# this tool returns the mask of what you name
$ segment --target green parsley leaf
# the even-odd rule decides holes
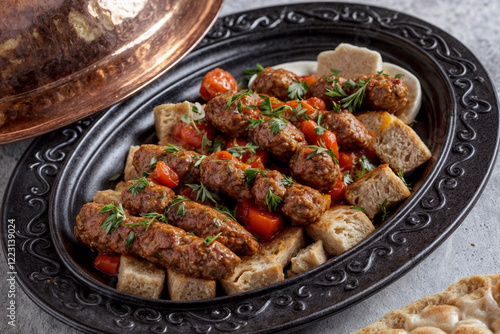
[[[265,69],[261,64],[257,63],[256,65],[256,69],[248,68],[245,69],[243,73],[246,75],[252,75],[257,74],[257,75],[261,73]]]
[[[204,239],[204,242],[206,246],[208,246],[219,237],[222,233],[223,232],[218,233],[217,235],[213,236],[209,236]]]
[[[176,205],[184,201],[192,201],[188,197],[180,195],[176,195],[172,200],[166,212],[168,213],[172,207],[173,208]]]
[[[205,132],[202,138],[202,144],[201,149],[202,151],[206,148],[204,147],[210,147],[212,145],[212,141],[208,139],[207,134],[206,132]]]
[[[342,89],[338,83],[335,83],[332,88],[327,88],[326,91],[327,91],[326,95],[333,98],[334,98],[338,97],[343,98],[350,96],[343,90]]]
[[[253,128],[257,127],[258,124],[265,121],[264,119],[249,119],[250,124],[247,126],[247,130],[249,127],[253,127]]]
[[[319,142],[320,146],[314,145],[309,145],[307,146],[315,150],[307,156],[306,159],[310,159],[319,154],[323,153],[327,154],[331,157],[334,162],[334,163],[339,164],[339,163],[335,154],[330,150],[324,146],[324,142],[323,144],[321,141]]]
[[[154,156],[153,156],[150,161],[149,167],[152,171],[153,170],[156,168],[157,161],[157,158]]]
[[[263,170],[256,168],[249,168],[244,171],[245,175],[245,179],[246,183],[251,183],[259,173],[263,176],[265,176],[265,174]]]
[[[210,150],[211,153],[216,153],[214,152],[222,151],[224,148],[226,144],[224,140],[219,138],[215,138],[213,142],[212,146]]]
[[[271,125],[270,125],[269,129],[270,129],[273,135],[275,135],[280,131],[284,129],[287,125],[287,121],[280,118],[274,118],[269,121]]]
[[[129,248],[131,247],[131,243],[134,239],[135,237],[135,233],[132,231],[130,231],[129,235],[126,240],[126,247]]]
[[[106,235],[110,233],[118,227],[126,218],[122,205],[120,203],[117,207],[113,204],[109,204],[102,207],[99,212],[102,213],[108,213],[108,215],[100,227],[106,231]]]
[[[167,144],[167,148],[164,149],[164,152],[168,153],[172,153],[179,152],[183,150],[181,147],[173,145],[174,144]]]
[[[330,68],[331,75],[336,76],[334,77],[338,76],[341,71],[342,70],[338,70],[336,69]]]
[[[146,231],[155,220],[165,223],[169,222],[168,221],[167,217],[165,215],[158,213],[154,211],[150,211],[149,213],[141,213],[140,216],[148,219],[142,221],[138,223],[127,223],[124,225],[129,226],[145,226]]]
[[[252,154],[256,154],[256,149],[260,148],[259,147],[259,146],[252,143],[253,142],[248,142],[247,144],[243,146],[239,146],[237,142],[236,137],[233,142],[234,146],[229,148],[226,150],[234,156],[237,157],[241,157],[244,153],[249,152]]]
[[[354,182],[354,180],[350,174],[350,171],[346,171],[343,176],[342,181],[346,184],[350,184]]]
[[[366,209],[364,207],[352,206],[349,208],[361,211],[366,212]]]
[[[293,177],[291,177],[284,175],[283,174],[283,179],[282,179],[278,182],[282,185],[287,186],[291,186],[294,182],[292,178]]]
[[[368,84],[371,80],[371,77],[366,80],[359,80],[358,84],[357,85],[361,87],[357,90],[357,91],[341,100],[343,108],[347,108],[350,112],[352,112],[360,107],[361,107],[362,104],[366,94],[366,88]]]
[[[309,88],[307,82],[303,81],[305,82],[299,82],[292,84],[288,87],[288,97],[293,100],[300,100],[302,99]]]
[[[326,131],[326,129],[321,125],[322,119],[323,121],[324,116],[321,112],[318,116],[317,123],[318,126],[314,129],[314,132],[318,135],[323,135]]]
[[[201,184],[185,184],[194,191],[197,192],[196,197],[196,201],[201,201],[202,203],[207,201],[211,201],[216,204],[219,200],[220,202],[220,197],[216,194],[211,192],[206,188],[202,182],[199,183]]]
[[[226,110],[229,109],[232,104],[237,101],[242,97],[246,95],[252,95],[253,93],[253,91],[252,91],[248,89],[240,91],[238,94],[230,97],[226,105]]]
[[[229,208],[225,207],[227,206],[217,205],[214,209],[226,215],[230,218],[236,221],[237,221],[236,216],[236,212],[235,208],[232,212]],[[227,217],[223,220],[225,221]]]
[[[177,212],[176,213],[177,216],[185,216],[186,212],[186,210],[184,204],[185,203],[181,203],[178,208]]]
[[[389,74],[383,73],[383,70],[379,70],[381,71],[377,71],[377,74],[387,76],[389,76]]]
[[[387,203],[387,199],[385,199],[382,204],[379,204],[379,208],[380,207],[382,211],[382,215],[381,219],[384,220],[388,217],[389,213],[389,212],[386,208]]]
[[[205,155],[193,155],[192,158],[196,160],[195,165],[194,163],[194,167],[196,167],[200,165],[203,160],[208,156]]]
[[[401,78],[405,75],[403,74],[397,74],[396,73],[395,78]]]
[[[401,179],[404,184],[408,189],[410,192],[412,189],[412,187],[408,184],[404,178],[404,177],[401,171],[400,170],[397,174],[400,179]]]
[[[146,186],[151,187],[153,186],[151,184],[144,176],[140,178],[142,179],[136,180],[135,179],[135,183],[130,185],[131,186],[127,187],[127,191],[131,193],[134,197],[138,195]]]
[[[268,192],[266,195],[266,203],[268,207],[269,211],[276,211],[276,210],[278,207],[279,203],[280,203],[284,200],[280,196],[275,194],[272,192],[272,188],[269,188]]]
[[[197,106],[195,105],[192,106],[192,111],[195,113],[199,113],[199,110]]]

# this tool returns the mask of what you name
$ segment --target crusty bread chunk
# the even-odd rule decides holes
[[[369,112],[357,116],[364,126],[375,135],[373,147],[376,154],[382,162],[388,164],[396,172],[406,173],[413,170],[431,158],[432,155],[430,151],[413,129],[400,120],[399,118],[386,112]]]
[[[305,246],[305,237],[303,228],[288,226],[281,231],[272,239],[262,243],[258,253],[248,257],[242,257],[242,262],[235,268],[235,272],[229,278],[219,281],[227,294],[232,294],[255,289],[270,285],[284,280],[284,275],[283,268],[287,266],[293,256],[297,254],[299,250]]]
[[[278,262],[284,268],[288,265],[292,257],[296,255],[306,244],[304,230],[302,227],[288,226],[283,229],[271,240],[262,243],[258,253],[262,256],[266,256]]]
[[[364,212],[345,205],[338,205],[332,207],[323,214],[318,221],[306,227],[307,234],[315,241],[322,240],[326,253],[330,255],[338,255],[346,251],[356,245],[374,231],[374,227],[371,221]]]
[[[267,286],[284,280],[283,268],[280,263],[273,258],[256,254],[250,257],[243,257],[241,262],[235,269],[234,273],[227,278],[220,281],[221,285],[227,294],[230,295]]]
[[[126,181],[138,179],[141,177],[141,172],[137,171],[134,165],[133,164],[133,159],[135,152],[141,147],[139,146],[131,146],[128,153],[124,170],[124,180]]]
[[[159,140],[159,145],[166,145],[170,143],[175,144],[176,142],[172,137],[174,127],[180,120],[183,115],[190,113],[191,105],[188,101],[180,103],[174,104],[165,104],[154,107],[154,120],[155,124],[156,134]]]
[[[162,292],[165,280],[165,270],[148,261],[129,256],[122,255],[120,259],[119,273],[118,276],[117,289],[123,292],[147,298],[158,299]]]
[[[291,266],[287,273],[287,277],[290,278],[299,275],[312,269],[326,262],[327,260],[327,256],[323,247],[323,243],[320,239],[318,241],[299,251],[296,256],[291,259]]]
[[[95,203],[106,204],[110,204],[112,203],[117,204],[121,202],[121,191],[113,190],[114,189],[109,189],[107,190],[97,191],[95,196],[94,196],[93,200]]]
[[[383,211],[383,207],[387,209],[410,196],[410,192],[407,187],[403,182],[392,170],[387,164],[382,164],[359,179],[348,186],[345,193],[345,198],[347,202],[353,206],[364,208],[366,214],[371,220],[379,213]]]
[[[317,58],[318,62],[318,66],[315,74],[318,78],[324,75],[331,75],[331,69],[340,70],[339,76],[351,79],[368,74],[375,74],[383,69],[381,55],[377,52],[363,47],[359,47],[349,44],[341,43],[332,51],[325,51],[320,53]]]
[[[487,334],[498,333],[500,329],[500,274],[494,275],[477,275],[464,278],[450,286],[447,290],[421,299],[411,303],[399,310],[389,312],[378,321],[362,329],[356,331],[350,334],[476,334]]]
[[[197,300],[215,298],[216,292],[216,281],[197,278],[188,277],[168,268],[167,270],[167,286],[170,299],[175,301],[192,300]]]

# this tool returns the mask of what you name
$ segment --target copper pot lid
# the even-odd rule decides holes
[[[188,53],[206,34],[218,16],[224,0],[37,0],[7,1],[0,13],[0,144],[11,142],[45,133],[83,118],[108,107],[128,97],[170,69]]]

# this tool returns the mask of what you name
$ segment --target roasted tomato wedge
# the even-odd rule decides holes
[[[109,253],[100,253],[94,261],[94,266],[101,271],[109,275],[114,275],[118,274],[119,267],[120,261],[120,256],[119,254]]]
[[[163,161],[158,161],[154,170],[150,177],[162,184],[171,188],[176,187],[179,183],[179,177],[176,172]]]
[[[179,121],[176,125],[173,132],[173,138],[182,144],[183,144],[197,148],[204,148],[210,145],[216,134],[216,130],[212,125],[205,121],[200,122],[196,121],[188,124],[183,121]]]
[[[205,75],[202,81],[200,89],[200,94],[202,98],[206,101],[210,100],[216,96],[229,90],[237,90],[237,83],[233,76],[228,72],[220,68],[216,68]]]

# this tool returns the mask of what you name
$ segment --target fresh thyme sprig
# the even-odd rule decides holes
[[[102,227],[108,235],[110,233],[114,230],[126,219],[126,216],[123,209],[122,204],[120,204],[117,206],[112,203],[102,207],[99,212],[102,213],[108,213],[108,215],[104,221],[101,225],[101,229]]]

